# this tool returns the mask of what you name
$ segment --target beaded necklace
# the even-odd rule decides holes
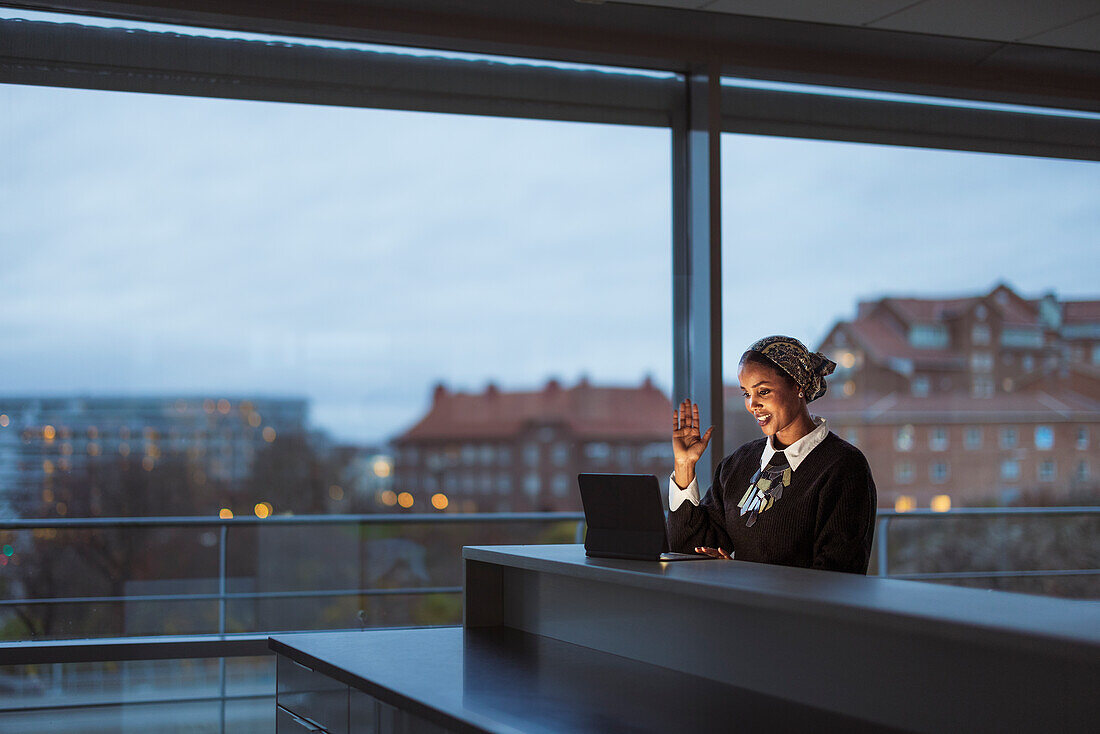
[[[784,488],[790,485],[792,474],[792,469],[783,452],[778,450],[772,457],[767,465],[755,473],[746,492],[738,504],[741,516],[748,515],[745,526],[752,527],[755,523],[759,514],[771,508],[776,501],[782,498]]]

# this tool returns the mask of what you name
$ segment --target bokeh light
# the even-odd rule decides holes
[[[397,501],[400,506],[407,509],[412,507],[414,503],[414,499],[411,493],[407,492],[402,492],[397,495]]]
[[[397,502],[397,494],[392,490],[383,490],[379,496],[379,501],[384,505],[393,507]]]
[[[449,501],[446,495],[442,493],[437,493],[432,496],[431,501],[434,508],[438,510],[444,510],[449,506]]]
[[[228,508],[221,508],[219,511],[219,518],[224,520],[227,519],[232,519],[234,516],[233,512]]]

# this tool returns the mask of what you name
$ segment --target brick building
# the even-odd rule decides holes
[[[581,509],[575,476],[582,471],[669,474],[673,463],[668,421],[673,407],[667,395],[647,379],[638,387],[598,387],[583,380],[569,389],[552,379],[537,391],[502,391],[492,384],[480,393],[452,392],[441,384],[435,388],[430,409],[414,426],[394,439],[394,492],[408,493],[402,506],[414,512],[444,505],[449,511],[553,511]],[[441,493],[447,502],[431,500]]]
[[[885,298],[859,304],[855,320],[836,323],[818,348],[838,363],[828,395],[812,405],[813,411],[829,418],[834,431],[862,448],[873,467],[881,504],[906,509],[929,506],[937,495],[939,506],[1015,501],[1023,492],[1039,490],[1051,498],[1096,488],[1100,464],[1100,301],[1059,301],[1053,293],[1027,300],[1002,283],[985,295],[948,299]]]

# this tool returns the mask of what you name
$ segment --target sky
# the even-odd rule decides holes
[[[537,389],[551,376],[571,385],[583,376],[598,384],[633,385],[650,376],[665,389],[671,385],[670,134],[658,129],[0,85],[0,394],[301,396],[311,400],[313,423],[343,441],[382,442],[411,425],[426,409],[437,381],[456,389]],[[766,333],[787,333],[815,346],[838,319],[852,318],[858,301],[888,295],[934,296],[982,293],[1003,280],[1029,297],[1053,290],[1062,298],[1100,298],[1100,164],[736,135],[722,139],[723,345],[729,377],[743,348]]]

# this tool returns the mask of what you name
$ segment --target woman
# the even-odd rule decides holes
[[[772,336],[756,341],[740,359],[739,381],[747,410],[754,416],[765,437],[741,446],[718,465],[709,493],[700,501],[694,467],[708,445],[712,429],[700,436],[698,407],[686,398],[673,415],[675,470],[670,482],[669,536],[672,550],[703,553],[715,557],[866,574],[869,561],[877,500],[876,490],[867,461],[859,450],[830,432],[824,419],[810,415],[807,404],[826,393],[825,377],[837,366],[821,354],[811,354],[801,342],[790,337]]]

